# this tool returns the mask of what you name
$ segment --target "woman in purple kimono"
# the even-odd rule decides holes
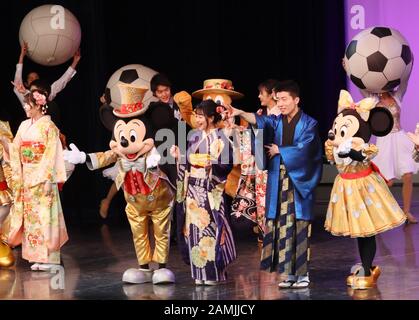
[[[178,167],[177,198],[178,212],[178,225],[180,229],[179,243],[185,262],[191,265],[192,277],[197,285],[215,285],[226,280],[226,267],[237,257],[232,232],[226,218],[224,199],[224,192],[227,176],[232,169],[232,144],[224,130],[215,127],[222,119],[220,107],[211,100],[205,100],[196,106],[195,110],[197,127],[188,138],[188,145],[186,156],[182,154],[177,146],[172,147],[171,154],[177,159]]]

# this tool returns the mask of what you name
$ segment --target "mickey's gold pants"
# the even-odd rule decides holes
[[[153,261],[160,264],[167,263],[170,243],[170,215],[173,203],[174,194],[166,182],[161,180],[159,186],[148,195],[138,194],[134,196],[125,193],[125,198],[127,202],[126,212],[131,228],[135,248],[138,261],[140,265],[148,264]],[[155,248],[153,254],[150,242],[149,231],[149,222],[152,221]]]

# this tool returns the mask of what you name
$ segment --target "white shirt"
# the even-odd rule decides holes
[[[76,70],[75,70],[70,66],[62,76],[51,85],[51,91],[48,100],[51,101],[56,97],[56,95],[64,89],[69,81],[71,80],[76,73]],[[23,83],[22,76],[23,64],[17,64],[16,69],[14,81],[16,84],[19,83]],[[22,106],[24,106],[24,94],[20,93],[15,86],[14,91],[14,92],[18,98]]]

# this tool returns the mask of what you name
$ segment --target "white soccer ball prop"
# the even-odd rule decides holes
[[[399,86],[401,82],[407,80],[411,72],[413,64],[413,55],[406,39],[397,30],[386,27],[373,27],[364,30],[354,37],[347,47],[344,58],[348,74],[351,80],[358,88],[366,90],[373,93],[389,92]]]
[[[21,24],[19,32],[19,41],[22,46],[24,42],[28,42],[28,51],[27,56],[36,63],[47,66],[54,66],[64,63],[72,57],[80,46],[81,36],[81,30],[79,22],[71,12],[63,7],[58,5],[43,5],[32,10],[25,16]]]
[[[106,86],[105,95],[106,101],[110,101],[110,105],[114,108],[116,107],[120,107],[121,99],[120,93],[117,84],[121,82],[128,84],[132,84],[136,86],[143,86],[149,89],[146,93],[144,97],[143,102],[144,106],[148,106],[151,101],[158,101],[158,99],[154,97],[150,89],[150,80],[157,72],[152,69],[142,65],[138,64],[132,64],[123,67],[117,70],[110,78]]]

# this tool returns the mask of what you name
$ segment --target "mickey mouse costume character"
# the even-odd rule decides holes
[[[325,223],[325,229],[336,236],[350,236],[357,239],[362,265],[357,267],[354,273],[347,278],[347,284],[354,289],[365,289],[374,287],[381,272],[378,266],[372,266],[376,250],[375,235],[399,226],[405,222],[406,217],[389,190],[385,180],[380,174],[378,168],[370,161],[378,152],[378,148],[369,142],[372,134],[376,136],[384,136],[391,132],[393,125],[393,119],[391,114],[386,108],[375,108],[377,101],[373,98],[367,98],[355,104],[347,91],[342,90],[339,97],[338,113],[328,139],[325,144],[326,157],[331,162],[335,163],[339,172],[333,186]]]
[[[125,271],[121,280],[128,283],[145,283],[150,282],[154,284],[175,282],[175,276],[166,266],[169,254],[170,222],[170,214],[174,199],[174,189],[166,175],[159,167],[160,156],[155,147],[154,141],[155,131],[160,128],[167,127],[169,122],[174,121],[173,113],[168,112],[168,107],[156,105],[150,110],[141,103],[147,89],[124,84],[119,84],[122,100],[120,109],[114,109],[108,105],[102,106],[100,112],[101,120],[105,127],[113,132],[109,151],[87,154],[79,151],[76,146],[70,145],[71,151],[66,151],[64,157],[71,163],[76,164],[85,162],[90,170],[102,168],[116,162],[118,163],[119,173],[115,180],[118,190],[122,185],[126,202],[127,200],[126,212],[132,231],[135,249],[140,268],[132,268]],[[150,242],[148,230],[150,219],[153,226],[155,247],[153,253]],[[159,269],[153,272],[149,265],[153,261],[159,264]]]

